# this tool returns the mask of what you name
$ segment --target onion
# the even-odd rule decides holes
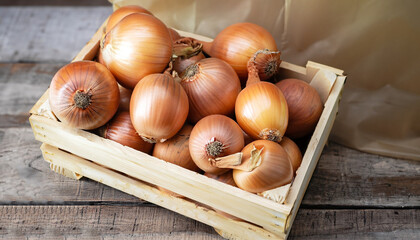
[[[235,182],[238,187],[248,192],[257,193],[282,186],[283,185],[290,183],[293,177],[293,169],[287,153],[278,143],[266,140],[258,140],[246,145],[242,151],[243,156],[241,165],[247,168],[247,170],[233,169],[233,177]]]
[[[281,62],[280,57],[280,52],[277,52],[277,48],[275,40],[269,32],[263,28],[253,23],[238,23],[227,27],[217,35],[212,43],[203,43],[204,51],[212,57],[220,58],[230,64],[235,70],[242,81],[245,81],[247,77],[247,62],[257,51],[267,49],[274,52],[269,55],[264,55],[260,59],[259,57],[257,66],[262,80],[266,80],[275,74],[278,70]]]
[[[106,26],[105,33],[107,33],[118,23],[125,17],[133,13],[141,13],[148,14],[153,16],[153,14],[144,8],[141,7],[136,5],[127,5],[129,6],[125,6],[118,9],[111,14],[109,18]]]
[[[130,103],[130,114],[133,125],[139,135],[151,142],[162,142],[174,136],[183,126],[188,114],[188,98],[181,85],[174,80],[170,74],[151,74],[142,79],[133,91]]]
[[[199,172],[200,170],[194,162],[191,157],[189,149],[189,142],[190,136],[193,126],[188,124],[186,124],[175,136],[168,140],[162,143],[156,143],[153,152],[153,156],[182,167],[188,169],[192,171]]]
[[[295,79],[285,79],[275,84],[283,93],[288,105],[289,111],[289,125],[285,134],[293,139],[303,137],[313,132],[322,113],[323,109],[323,104],[317,91],[307,83],[301,80]]]
[[[282,93],[274,84],[267,82],[261,82],[259,79],[254,60],[255,56],[249,60],[249,77],[247,83],[247,87],[241,91],[236,100],[235,108],[236,120],[243,130],[254,139],[263,139],[280,142],[286,130],[288,123],[288,108],[287,103]]]
[[[239,80],[233,69],[225,62],[219,59],[213,58],[206,58],[188,67],[181,75],[181,84],[185,90],[188,96],[190,109],[189,116],[189,120],[194,123],[206,116],[213,114],[220,114],[224,115],[233,114],[235,106],[236,99],[241,89]]]
[[[231,119],[222,115],[210,115],[200,120],[194,127],[191,133],[189,144],[190,153],[193,160],[199,168],[208,173],[217,174],[221,174],[227,171],[233,165],[238,165],[241,160],[241,155],[233,155],[226,158],[222,158],[225,156],[240,152],[244,145],[244,140],[242,131],[238,125]]]
[[[117,114],[105,127],[104,125],[103,133],[101,134],[104,138],[112,140],[117,142],[125,146],[127,146],[146,153],[150,154],[153,146],[153,144],[146,142],[138,135],[133,126],[130,118],[130,114],[126,111],[122,111]]]
[[[144,77],[153,73],[162,73],[170,61],[172,54],[172,41],[167,27],[158,19],[150,15],[142,13],[133,13],[124,18],[112,28],[112,30],[105,35],[101,42],[102,59],[107,67],[114,75],[119,83],[123,86],[127,88],[133,89],[138,82]]]
[[[299,148],[291,139],[287,137],[283,137],[282,142],[281,140],[280,144],[286,152],[288,155],[292,165],[293,169],[294,176],[296,176],[296,172],[299,167],[301,164],[302,160],[302,156],[301,152]]]
[[[173,54],[176,58],[173,62],[173,70],[180,74],[189,66],[197,62],[205,57],[202,51],[202,44],[191,38],[182,38],[175,41],[174,40]]]
[[[119,94],[118,85],[115,79],[108,69],[99,63],[91,61],[80,61],[68,64],[63,67],[56,73],[51,82],[49,94],[49,103],[53,112],[59,120],[68,126],[80,129],[94,129],[103,125],[111,119],[118,109],[120,95]]]
[[[121,111],[129,111],[130,106],[130,102],[132,91],[132,90],[125,88],[120,85],[118,85],[120,94],[120,99],[119,108],[117,108]]]

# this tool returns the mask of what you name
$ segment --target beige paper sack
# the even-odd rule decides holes
[[[222,29],[234,23],[247,21],[261,25],[272,33],[282,54],[282,60],[303,66],[309,60],[345,70],[348,77],[344,90],[339,113],[331,134],[331,139],[344,145],[368,152],[395,157],[420,160],[420,13],[420,1],[395,1],[387,0],[365,1],[341,1],[267,0],[263,1],[241,0],[234,1],[224,0],[180,0],[176,1],[160,0],[113,0],[114,8],[132,4],[143,6],[168,25],[174,28],[214,38]]]

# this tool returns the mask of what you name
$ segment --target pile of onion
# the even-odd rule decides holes
[[[100,63],[89,61],[73,62],[60,69],[51,81],[49,101],[52,110],[59,120],[70,127],[89,130],[94,129],[103,137],[154,156],[165,161],[198,173],[204,171],[206,176],[252,193],[261,193],[290,183],[302,161],[301,151],[294,141],[312,133],[324,108],[317,91],[303,80],[286,79],[274,84],[266,81],[278,72],[281,63],[279,51],[271,34],[260,26],[250,23],[237,23],[226,28],[217,35],[213,42],[201,42],[192,38],[183,38],[174,30],[169,28],[146,9],[136,6],[125,6],[114,12],[109,19],[101,41],[97,58]],[[183,197],[166,189],[159,189],[178,197]],[[240,219],[216,210],[221,214],[234,219]]]

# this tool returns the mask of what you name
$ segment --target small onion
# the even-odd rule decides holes
[[[152,13],[145,9],[139,6],[135,5],[127,5],[129,6],[125,6],[118,9],[111,14],[109,18],[106,26],[105,33],[107,33],[118,23],[125,17],[133,13],[143,13],[151,15],[153,15]]]
[[[287,103],[281,91],[272,83],[260,81],[252,57],[249,61],[249,77],[247,83],[247,87],[241,91],[237,98],[235,108],[236,120],[243,130],[254,139],[263,139],[280,142],[286,130],[288,123],[288,108]]]
[[[289,122],[286,135],[294,139],[303,137],[313,132],[322,113],[323,109],[323,104],[317,91],[307,83],[301,80],[295,79],[285,79],[275,84],[283,93],[288,105],[289,113]]]
[[[296,174],[296,172],[299,167],[301,164],[302,160],[302,156],[301,152],[299,148],[291,139],[287,137],[283,137],[282,142],[281,140],[280,144],[287,153],[291,162],[293,169],[294,177]]]
[[[117,108],[121,111],[129,111],[130,106],[130,102],[132,91],[132,90],[125,88],[120,85],[118,85],[120,94],[120,99],[119,108]]]
[[[188,96],[190,109],[189,116],[189,120],[194,123],[206,116],[213,114],[220,114],[224,115],[233,114],[235,106],[236,99],[241,89],[239,80],[232,67],[222,60],[214,58],[206,58],[188,67],[181,75],[181,84],[185,90]]]
[[[199,61],[205,57],[202,51],[202,44],[191,38],[182,38],[174,41],[173,52],[173,56],[175,56],[173,63],[173,70],[180,74],[189,66]]]
[[[223,115],[210,115],[200,120],[193,128],[190,138],[189,145],[191,157],[199,168],[208,173],[219,174],[226,172],[231,165],[237,165],[241,156],[234,156],[232,154],[240,152],[244,145],[244,140],[242,131],[235,121]],[[229,155],[234,158],[222,158]]]
[[[293,169],[287,153],[278,143],[266,140],[257,140],[245,146],[243,150],[242,166],[246,166],[248,170],[233,169],[233,177],[237,186],[242,189],[249,192],[256,193],[263,192],[290,183],[293,177]]]
[[[103,134],[101,134],[104,138],[112,140],[117,142],[121,144],[146,153],[150,154],[153,146],[153,144],[146,142],[138,135],[133,126],[131,122],[130,115],[127,111],[122,111],[117,114],[104,128]]]
[[[189,142],[190,136],[193,126],[188,124],[186,124],[175,136],[168,140],[162,143],[156,143],[153,152],[153,156],[182,167],[188,169],[192,171],[199,172],[200,170],[194,162],[191,157],[189,149]]]
[[[119,96],[118,84],[113,76],[106,67],[99,63],[91,61],[80,61],[68,64],[63,67],[56,73],[51,82],[49,94],[49,103],[53,112],[60,121],[71,127],[88,130],[97,128],[103,125],[111,119],[118,109],[120,94]]]
[[[121,85],[127,88],[133,89],[138,82],[144,77],[153,73],[161,73],[166,67],[171,60],[172,52],[172,41],[167,27],[157,18],[147,14],[141,13],[134,13],[127,16],[117,23],[113,29],[105,35],[101,42],[101,52],[104,63],[113,74]]]
[[[277,52],[276,42],[270,33],[262,27],[252,23],[238,23],[227,27],[217,35],[213,42],[209,43],[204,43],[204,51],[212,57],[220,58],[230,64],[235,70],[242,81],[246,80],[247,76],[247,62],[257,51],[267,49],[274,52],[258,59],[258,64],[257,64],[261,79],[265,80],[274,75],[277,71],[281,62],[280,57],[280,52]]]
[[[174,136],[183,126],[188,114],[188,98],[182,86],[173,79],[171,75],[165,73],[163,74],[152,74],[145,77],[138,83],[133,91],[130,103],[130,114],[133,125],[138,133],[144,138],[152,142],[162,142]]]

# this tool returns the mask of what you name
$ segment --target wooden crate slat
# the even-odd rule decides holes
[[[44,158],[46,161],[78,173],[86,177],[130,194],[184,215],[217,228],[222,228],[239,238],[251,237],[253,239],[273,239],[277,238],[275,235],[254,225],[244,222],[240,222],[229,219],[203,206],[200,206],[193,202],[180,198],[174,197],[168,194],[162,192],[155,187],[138,180],[128,177],[114,171],[98,165],[69,153],[60,150],[54,147],[44,143],[41,147]]]

